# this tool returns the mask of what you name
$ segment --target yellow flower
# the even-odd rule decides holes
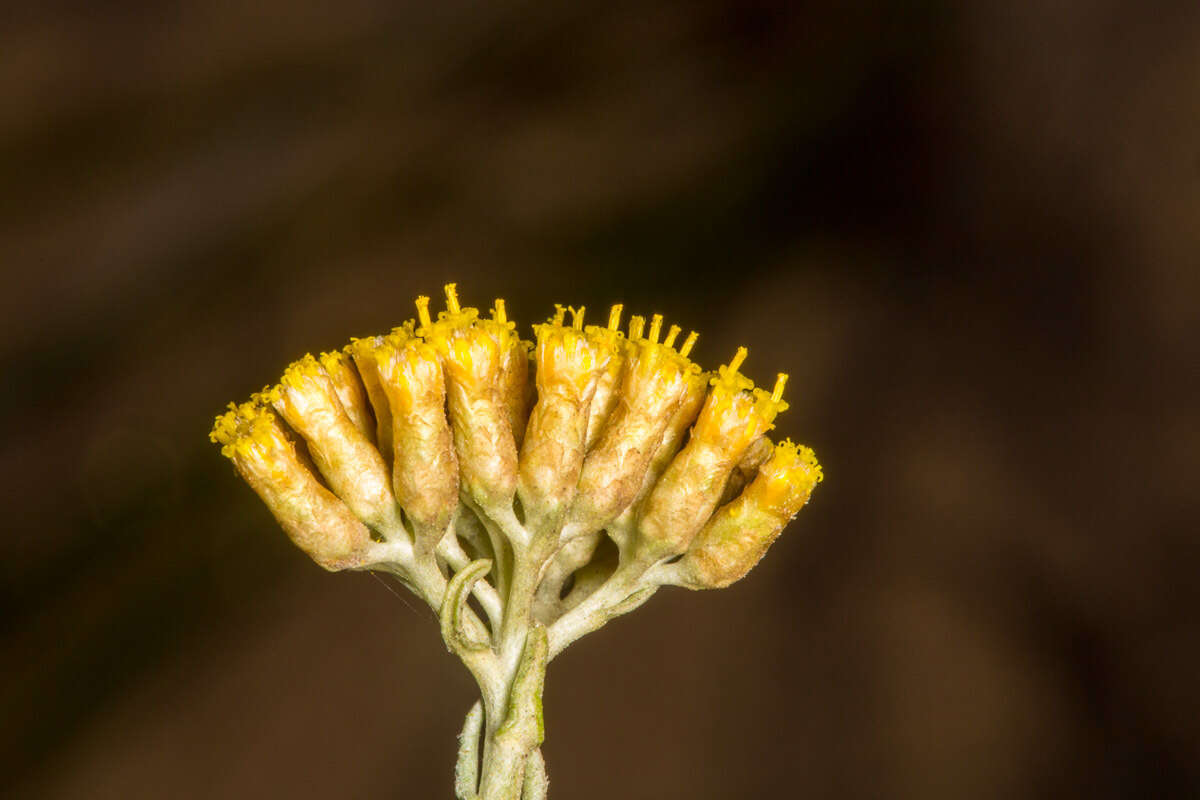
[[[313,356],[307,355],[288,367],[278,384],[266,393],[266,398],[293,429],[303,437],[316,465],[331,487],[364,522],[384,535],[395,535],[401,528],[396,501],[392,491],[388,466],[375,446],[351,420],[342,406],[332,382],[324,368]]]
[[[606,366],[599,376],[589,409],[586,436],[586,448],[590,450],[599,437],[604,424],[612,413],[619,399],[618,390],[625,358],[625,348],[622,341],[623,335],[619,328],[623,305],[617,304],[611,307],[607,326],[586,326],[585,330],[590,339],[598,343],[609,352],[609,358]]]
[[[517,480],[517,450],[511,417],[518,400],[513,397],[513,350],[522,346],[503,314],[503,304],[496,310],[497,318],[480,320],[477,309],[460,307],[455,284],[445,286],[447,308],[435,322],[430,319],[427,296],[416,299],[420,325],[416,331],[441,357],[447,380],[449,415],[459,464],[462,489],[480,506],[495,512],[511,506]]]
[[[231,403],[229,412],[218,417],[210,436],[211,440],[222,445],[222,453],[232,460],[238,472],[260,497],[295,544],[326,569],[336,570],[360,565],[370,542],[368,530],[342,501],[319,483],[301,459],[274,413],[255,400],[235,406]]]
[[[780,373],[772,393],[754,388],[753,383],[737,371],[748,354],[745,347],[739,348],[729,365],[720,367],[686,445],[670,464],[648,497],[639,526],[639,550],[645,557],[683,553],[692,539],[716,508],[730,474],[751,444],[771,429],[774,417],[787,406],[781,399],[787,375]]]
[[[374,443],[376,434],[373,417],[365,390],[350,356],[344,351],[321,353],[319,359],[328,374],[343,408],[355,426],[360,429],[367,438]]]
[[[589,413],[596,388],[616,348],[614,332],[594,334],[583,329],[584,308],[570,309],[573,316],[572,326],[563,325],[564,310],[560,305],[554,318],[546,324],[534,326],[537,337],[535,353],[537,400],[532,410],[520,459],[519,491],[525,513],[537,523],[556,525],[573,498],[584,456]]]
[[[695,341],[695,335],[689,338],[679,353],[672,346],[681,329],[674,325],[663,343],[658,342],[663,317],[655,314],[646,338],[631,332],[615,407],[584,462],[576,501],[572,510],[572,521],[592,529],[603,527],[627,508],[637,496],[651,461],[669,426],[700,369],[686,357]]]
[[[376,426],[375,442],[385,462],[392,462],[393,437],[391,415],[386,394],[383,390],[374,351],[383,343],[383,335],[364,338],[353,338],[344,349],[352,358],[372,408]]]
[[[785,441],[775,446],[773,454],[759,469],[759,474],[737,498],[717,512],[699,533],[679,565],[684,584],[692,588],[722,588],[741,578],[758,562],[786,525],[808,500],[814,487],[823,479],[822,471],[811,449]]]
[[[456,529],[475,553],[505,561],[508,546],[495,540],[498,531],[541,542],[548,559],[571,539],[582,539],[569,558],[586,557],[607,527],[631,560],[648,565],[683,553],[689,585],[716,584],[749,565],[807,496],[821,473],[809,450],[786,443],[773,448],[766,435],[787,405],[781,398],[787,375],[780,374],[771,393],[755,387],[739,370],[748,352],[743,348],[713,376],[688,358],[698,336],[694,331],[676,348],[682,329],[674,324],[663,335],[663,316],[631,317],[626,335],[619,328],[623,306],[612,306],[606,325],[584,325],[584,309],[561,307],[547,323],[535,325],[536,347],[520,339],[501,299],[497,299],[488,319],[460,304],[455,284],[445,286],[446,309],[432,317],[427,296],[416,299],[417,316],[386,334],[356,339],[341,350],[301,358],[286,369],[278,384],[219,418],[213,436],[299,544],[326,565],[364,566],[362,544],[371,528],[377,539],[428,559],[447,540],[451,558],[459,547],[446,533]],[[336,547],[323,544],[314,519],[328,520]],[[300,451],[290,441],[284,423],[305,443]]]
[[[387,399],[393,434],[393,487],[398,501],[414,524],[418,544],[422,550],[431,550],[444,532],[458,503],[458,465],[444,408],[446,396],[444,375],[440,359],[433,348],[405,327],[382,339],[372,352],[382,391]]]

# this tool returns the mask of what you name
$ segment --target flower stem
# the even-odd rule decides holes
[[[548,653],[546,629],[536,622],[530,627],[522,654],[511,684],[506,712],[502,722],[496,730],[489,721],[480,781],[479,800],[520,800],[525,782],[526,763],[531,753],[539,747],[544,737],[542,706],[542,692]]]

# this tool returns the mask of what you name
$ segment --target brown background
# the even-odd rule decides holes
[[[473,696],[469,678],[439,642],[431,616],[394,586],[367,575],[325,575],[294,549],[205,438],[214,413],[271,380],[292,357],[390,327],[412,314],[411,298],[456,279],[467,302],[508,296],[512,317],[535,322],[557,301],[652,312],[703,332],[697,357],[711,366],[748,344],[748,373],[764,382],[786,369],[792,405],[778,429],[816,447],[829,477],[753,576],[724,593],[670,592],[567,652],[548,676],[546,752],[558,800],[597,798],[1182,796],[1200,789],[1197,490],[1200,368],[1200,8],[1194,2],[764,3],[338,3],[335,16],[305,1],[29,5],[0,22],[0,369],[0,483],[6,510],[0,542],[0,794],[52,798],[448,797],[457,727]]]

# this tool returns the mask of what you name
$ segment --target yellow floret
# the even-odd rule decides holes
[[[233,459],[240,457],[251,456],[267,459],[274,449],[280,447],[291,447],[290,443],[280,435],[273,412],[266,408],[258,398],[238,405],[230,403],[230,410],[217,418],[209,439],[222,445],[222,456]]]
[[[770,458],[759,467],[759,475],[764,481],[754,494],[763,507],[775,510],[787,516],[795,513],[800,498],[806,499],[814,487],[823,480],[823,472],[813,450],[806,446],[794,444],[789,438],[777,444]]]

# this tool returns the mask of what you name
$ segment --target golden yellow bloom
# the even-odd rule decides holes
[[[597,442],[588,454],[582,470],[576,501],[570,517],[590,530],[599,529],[616,517],[630,505],[638,494],[653,456],[695,376],[700,375],[700,369],[671,346],[680,331],[677,326],[672,327],[665,342],[658,343],[662,317],[655,314],[647,337],[629,340],[617,403]]]
[[[293,542],[324,568],[333,571],[360,566],[364,563],[364,555],[371,544],[368,530],[342,501],[318,482],[301,460],[273,412],[254,401],[236,406],[231,404],[229,412],[218,417],[210,436],[211,440],[222,445],[222,454],[231,459],[242,478],[255,490]]]
[[[343,408],[327,372],[313,356],[307,355],[288,367],[278,385],[267,392],[267,398],[288,424],[304,438],[314,462],[335,493],[343,499],[360,519],[385,535],[400,530],[401,526],[388,468],[377,448],[353,423]]]
[[[505,301],[497,297],[492,312],[492,319],[479,323],[496,328],[496,337],[501,345],[501,390],[515,444],[519,451],[522,444],[533,399],[533,388],[529,370],[532,344],[519,338],[515,333],[515,324],[507,319]]]
[[[583,330],[583,309],[572,309],[573,325],[563,325],[563,310],[560,306],[557,316],[548,323],[535,326],[537,344],[535,352],[537,400],[532,412],[520,458],[520,496],[527,516],[540,520],[548,520],[554,528],[573,497],[583,461],[589,410],[598,381],[616,347],[615,336],[593,335]]]
[[[722,588],[741,578],[757,563],[785,526],[808,500],[814,487],[822,480],[822,471],[811,449],[785,441],[775,446],[772,456],[759,469],[759,473],[741,495],[718,511],[699,533],[677,567],[683,584],[691,588]]]
[[[355,426],[361,430],[368,439],[374,442],[376,433],[374,420],[364,386],[350,356],[343,351],[321,353],[319,360],[328,374],[343,408]]]
[[[392,450],[393,438],[390,412],[387,397],[382,388],[377,364],[373,356],[375,349],[382,344],[383,336],[376,336],[363,339],[354,338],[344,350],[353,358],[373,410],[376,428],[374,440],[384,460],[388,462],[392,461]]]
[[[446,289],[446,310],[431,319],[428,297],[417,298],[417,317],[385,335],[353,340],[343,351],[305,357],[289,367],[278,385],[261,395],[305,441],[316,468],[358,518],[388,538],[408,530],[419,552],[432,552],[454,518],[461,493],[476,508],[507,525],[513,524],[517,488],[528,526],[566,531],[567,538],[595,532],[613,524],[644,561],[683,553],[720,504],[740,492],[772,447],[764,436],[786,404],[781,397],[786,377],[781,373],[771,394],[755,387],[738,370],[747,353],[744,347],[711,379],[687,358],[698,337],[694,331],[676,348],[682,329],[673,325],[664,333],[662,315],[630,317],[627,337],[618,330],[623,306],[613,306],[606,326],[583,324],[585,310],[561,307],[548,323],[536,326],[533,381],[537,396],[531,410],[529,345],[518,337],[503,300],[497,298],[489,320],[460,305],[454,283]]]
[[[747,355],[746,348],[740,348],[730,364],[719,369],[687,444],[671,463],[649,496],[639,526],[639,548],[643,555],[681,554],[717,506],[731,471],[753,441],[771,429],[774,417],[787,406],[781,398],[787,375],[780,374],[772,394],[755,388],[751,381],[738,373],[738,368]]]
[[[393,487],[399,503],[414,524],[419,549],[431,550],[443,534],[458,503],[458,465],[452,442],[452,436],[444,411],[446,392],[441,361],[433,348],[404,327],[383,339],[373,353],[383,391],[388,400],[393,432]]]
[[[646,494],[679,451],[684,438],[695,421],[707,397],[711,373],[690,373],[686,378],[686,384],[681,401],[667,426],[661,441],[655,451],[643,485],[642,494]],[[682,348],[681,355],[687,355]]]
[[[619,399],[618,392],[621,374],[625,360],[625,347],[620,343],[623,336],[619,329],[620,319],[623,309],[623,304],[617,304],[611,307],[607,327],[593,326],[586,326],[585,330],[591,338],[605,343],[610,351],[610,357],[605,368],[599,377],[589,409],[586,438],[586,449],[590,450],[599,438],[604,425],[614,410]]]
[[[480,320],[477,309],[460,307],[454,283],[445,287],[447,308],[434,323],[428,312],[428,297],[417,298],[420,327],[416,330],[438,353],[443,362],[447,380],[448,403],[455,447],[458,456],[462,489],[480,506],[494,510],[511,505],[517,479],[517,450],[511,424],[505,370],[505,364],[516,337],[506,321]]]

